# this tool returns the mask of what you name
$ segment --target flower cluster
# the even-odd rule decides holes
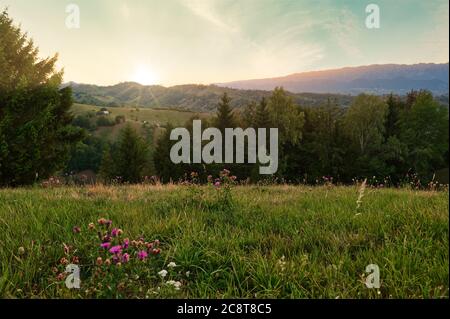
[[[226,169],[224,169],[219,173],[219,177],[214,179],[212,175],[209,175],[207,179],[210,184],[214,185],[215,188],[220,188],[224,186],[227,186],[232,185],[236,183],[237,177],[233,175],[232,176],[230,171]]]
[[[128,238],[122,238],[123,230],[112,226],[112,221],[104,218],[98,219],[98,227],[97,234],[100,241],[99,247],[107,253],[104,261],[102,257],[97,257],[96,264],[101,265],[103,264],[108,265],[113,264],[118,266],[130,262],[133,258],[140,261],[144,261],[152,255],[155,256],[161,254],[160,244],[159,240],[148,242],[142,237],[137,240],[131,240]],[[88,227],[91,230],[95,230],[95,225],[91,222]]]

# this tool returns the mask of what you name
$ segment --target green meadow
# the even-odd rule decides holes
[[[448,191],[418,191],[410,189],[366,189],[358,207],[359,188],[355,186],[239,186],[217,189],[212,186],[150,185],[141,184],[132,186],[38,187],[0,190],[0,297],[9,298],[288,298],[449,298],[449,234]],[[110,219],[122,232],[120,242],[125,238],[132,240],[131,246],[152,245],[158,239],[160,252],[140,261],[131,250],[129,263],[105,263],[109,253],[100,247],[98,233],[103,231],[97,222],[101,218]],[[80,266],[80,289],[68,289],[62,274],[68,262]],[[366,287],[366,267],[375,263],[380,269],[380,289]]]

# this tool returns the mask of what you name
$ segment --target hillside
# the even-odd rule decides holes
[[[314,107],[325,104],[329,99],[344,107],[350,105],[354,95],[364,92],[382,95],[393,93],[403,95],[412,90],[428,89],[444,104],[448,106],[448,84],[449,68],[448,64],[431,64],[399,65],[393,64],[364,66],[294,74],[283,77],[230,82],[213,85],[198,85],[192,84],[169,87],[157,86],[146,86],[133,82],[126,82],[110,86],[105,86],[71,83],[65,84],[72,86],[74,99],[77,103],[104,106],[127,106],[149,108],[169,108],[196,111],[214,111],[221,96],[225,92],[232,98],[232,107],[240,108],[263,97],[270,97],[270,91],[279,86],[285,87],[297,105]]]
[[[363,66],[311,72],[298,73],[282,77],[238,81],[218,84],[219,86],[246,90],[272,90],[278,86],[282,86],[286,89],[294,93],[303,92],[326,93],[357,94],[364,92],[368,92],[378,94],[388,94],[392,92],[399,94],[404,94],[413,89],[426,89],[431,91],[437,95],[448,94],[449,86],[449,64],[427,64],[423,63],[421,64],[407,65],[391,64]]]
[[[237,108],[243,107],[248,104],[254,101],[258,101],[263,97],[269,97],[271,93],[267,91],[255,90],[241,90],[224,88],[213,85],[208,86],[202,85],[183,85],[166,88],[161,86],[145,86],[132,82],[128,82],[110,86],[102,86],[70,83],[66,85],[72,85],[74,98],[77,103],[104,106],[136,106],[148,108],[171,108],[195,111],[204,111],[208,112],[216,110],[217,104],[224,92],[228,93],[232,100],[232,107]],[[290,93],[295,102],[300,105],[316,106],[325,104],[328,99],[335,100],[341,105],[348,106],[353,98],[347,95],[331,94],[316,94],[310,93],[294,94]]]
[[[208,113],[196,113],[187,111],[164,109],[136,108],[114,107],[105,107],[108,111],[110,115],[104,116],[112,122],[114,122],[116,116],[124,116],[126,122],[117,124],[110,126],[103,126],[97,127],[93,133],[96,136],[109,141],[115,141],[118,134],[125,125],[129,124],[144,136],[145,134],[145,127],[153,127],[156,129],[155,136],[157,136],[159,129],[169,123],[175,126],[184,125],[188,120],[194,116],[198,116],[201,118],[205,118],[211,115]],[[80,115],[91,115],[91,122],[94,123],[100,117],[96,114],[103,108],[99,106],[80,104],[74,104],[71,110],[72,114],[76,117]]]

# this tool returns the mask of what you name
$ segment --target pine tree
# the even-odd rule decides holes
[[[255,128],[269,128],[270,124],[270,119],[267,107],[267,100],[263,97],[261,101],[256,108],[255,119]]]
[[[222,97],[220,102],[219,103],[217,112],[216,123],[216,128],[217,128],[223,133],[225,132],[225,128],[234,128],[236,125],[236,123],[231,106],[230,105],[231,100],[228,96],[226,92],[225,92]]]
[[[142,181],[145,169],[148,167],[149,157],[148,147],[143,138],[128,124],[125,128],[121,130],[117,147],[113,156],[115,164],[115,175],[119,176],[123,182],[132,183],[137,183]]]
[[[99,170],[99,176],[102,181],[106,183],[110,183],[115,177],[114,175],[115,171],[114,165],[114,161],[111,154],[111,150],[108,144],[104,149],[100,167]]]
[[[0,166],[0,185],[18,186],[32,183],[40,179],[48,177],[64,167],[71,150],[84,137],[83,130],[71,126],[72,116],[69,112],[72,102],[72,93],[70,88],[59,89],[63,73],[55,71],[56,57],[38,60],[38,50],[34,45],[19,28],[14,26],[6,11],[0,14]]]

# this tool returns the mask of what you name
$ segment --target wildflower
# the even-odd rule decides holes
[[[138,254],[138,259],[142,261],[146,259],[148,256],[147,252],[142,250],[143,251],[139,251]]]
[[[170,262],[167,267],[170,268],[175,268],[177,266],[175,262]]]
[[[212,175],[210,175],[207,177],[207,181],[209,182],[212,182],[213,178]]]
[[[102,257],[98,257],[96,261],[96,264],[99,266],[101,266],[103,263]]]
[[[72,263],[74,264],[78,264],[79,262],[79,258],[76,256],[75,255],[72,259]]]
[[[168,273],[167,271],[163,269],[164,270],[162,270],[159,272],[158,273],[162,278],[166,277]]]
[[[123,232],[122,230],[117,228],[113,228],[111,232],[111,236],[113,237],[117,237],[121,235]]]
[[[186,274],[187,277],[190,277],[190,271],[187,271]]]
[[[175,281],[172,280],[165,282],[169,285],[173,286],[176,290],[180,290],[180,289],[182,285],[180,281]]]
[[[147,249],[150,250],[153,248],[153,243],[146,243]]]
[[[128,238],[124,239],[124,240],[122,245],[123,249],[127,249],[129,246],[130,242]]]
[[[216,181],[214,185],[216,188],[219,188],[221,184],[220,181]]]
[[[106,235],[102,238],[103,243],[104,242],[110,242],[112,238],[108,234]]]
[[[60,273],[59,275],[58,273],[57,280],[60,281],[61,281],[65,279],[66,275],[66,273]]]
[[[64,265],[66,265],[70,262],[66,259],[68,258],[63,257],[62,259],[61,257],[60,264]]]
[[[152,252],[153,255],[157,255],[160,254],[161,250],[159,249],[153,249]]]
[[[117,262],[116,265],[117,267],[121,267],[122,266],[121,262]]]
[[[95,227],[94,223],[90,223],[88,226],[89,230],[93,230]]]
[[[64,252],[65,254],[69,254],[70,250],[70,247],[64,243],[63,244],[64,248]]]
[[[118,245],[113,247],[108,251],[112,254],[117,254],[121,252],[122,250],[122,246]]]
[[[130,258],[130,255],[128,253],[124,253],[126,254],[123,254],[122,258],[122,262],[126,263],[129,262]]]
[[[160,245],[160,241],[159,240],[155,240],[154,243],[155,246],[159,246]]]
[[[81,228],[77,226],[76,226],[74,227],[73,228],[73,233],[78,234],[81,232]]]
[[[25,248],[23,247],[19,247],[18,252],[19,255],[24,255],[25,253]]]
[[[105,249],[108,249],[111,245],[111,243],[109,242],[105,242],[101,244],[101,247]]]
[[[110,227],[112,224],[112,220],[107,220],[105,224],[108,226],[106,227]]]
[[[105,218],[101,218],[98,220],[98,224],[101,225],[105,225],[106,223],[106,219]]]
[[[111,260],[110,259],[106,259],[105,261],[105,265],[109,266],[111,264]]]

